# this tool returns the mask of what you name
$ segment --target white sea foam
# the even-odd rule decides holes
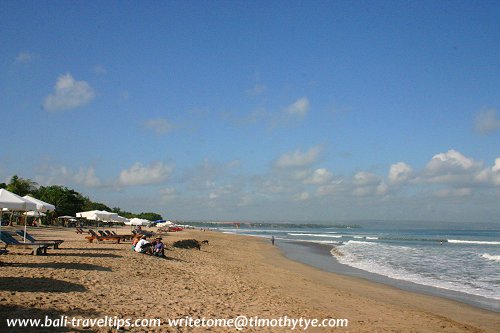
[[[489,272],[494,272],[494,267],[490,267],[488,271],[484,271],[484,275],[477,275],[477,271],[473,263],[473,258],[478,256],[471,251],[462,252],[465,258],[450,247],[437,253],[435,248],[424,247],[420,248],[355,240],[351,240],[340,246],[330,253],[341,263],[349,266],[392,278],[440,288],[458,291],[494,299],[500,300],[500,293],[495,285],[497,285]],[[488,260],[500,261],[500,256],[491,255],[484,252],[481,257]],[[470,276],[477,276],[473,281]]]
[[[489,245],[500,245],[500,241],[484,241],[466,240],[457,240],[451,239],[447,241],[449,242],[448,243],[467,244],[472,244]]]
[[[334,238],[340,238],[343,236],[341,235],[325,234],[321,234],[303,233],[288,233],[288,235],[295,236],[308,236],[317,237]]]
[[[302,239],[295,239],[292,241],[297,242],[304,242],[320,244],[339,244],[339,242],[338,241],[328,240],[320,240]]]
[[[487,253],[483,253],[482,255],[481,253],[481,258],[482,258],[493,261],[500,262],[500,255],[492,255]]]

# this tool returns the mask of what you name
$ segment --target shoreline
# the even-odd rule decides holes
[[[336,248],[334,245],[321,244],[310,242],[282,241],[277,243],[277,247],[283,252],[284,256],[291,260],[297,261],[310,266],[321,270],[346,276],[360,278],[368,281],[390,286],[403,290],[425,295],[438,297],[467,304],[479,309],[500,313],[500,301],[466,293],[427,285],[420,284],[405,280],[397,279],[359,269],[340,263],[335,256],[332,255],[330,251]],[[307,247],[310,253],[297,253],[295,246]]]
[[[71,229],[55,228],[29,228],[29,232],[41,239],[65,239],[59,250],[49,250],[47,256],[39,256],[11,254],[0,257],[0,329],[5,323],[5,318],[42,318],[47,315],[54,317],[62,315],[85,317],[117,316],[131,318],[182,318],[186,316],[214,318],[234,318],[240,315],[273,318],[284,316],[291,318],[347,318],[349,323],[348,327],[337,327],[335,331],[352,332],[413,331],[422,332],[495,332],[500,325],[500,314],[446,299],[409,292],[381,284],[324,271],[287,258],[278,248],[261,238],[225,234],[215,231],[188,230],[163,236],[163,240],[167,245],[167,260],[139,254],[130,250],[130,244],[88,243]],[[199,251],[173,248],[171,244],[176,240],[190,238],[210,241]],[[206,332],[205,328],[150,328],[147,332]],[[246,328],[244,332],[262,332],[270,329]],[[84,331],[109,332],[109,328],[94,328]],[[328,332],[332,329],[308,328],[313,332]],[[212,328],[216,332],[237,331],[225,328]],[[127,328],[126,332],[144,332],[144,329]],[[290,328],[276,329],[272,332],[290,332]],[[118,228],[118,233],[130,232],[130,228]]]

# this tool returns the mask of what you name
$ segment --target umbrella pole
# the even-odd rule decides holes
[[[26,212],[24,217],[25,217],[24,233],[24,242],[26,242],[26,238],[27,226],[27,212]]]

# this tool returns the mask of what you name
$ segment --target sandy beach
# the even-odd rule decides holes
[[[11,249],[11,254],[0,256],[0,331],[23,332],[37,331],[33,328],[6,328],[6,318],[59,318],[64,315],[70,318],[160,318],[162,327],[125,327],[120,331],[133,332],[237,332],[233,327],[194,328],[184,326],[168,327],[167,319],[192,317],[197,318],[227,319],[241,316],[269,319],[277,318],[348,319],[347,327],[325,328],[307,328],[313,332],[497,332],[500,325],[500,314],[479,309],[454,301],[403,291],[384,285],[323,271],[285,258],[279,249],[262,239],[207,231],[192,230],[162,235],[167,248],[167,260],[132,252],[130,243],[89,243],[71,228],[29,228],[28,231],[40,239],[65,239],[59,250],[49,249],[46,256],[27,255],[28,251]],[[53,328],[38,328],[39,331],[116,332],[110,327],[87,327]],[[174,240],[193,239],[210,241],[200,249],[180,249],[172,247]],[[290,332],[291,328],[247,327],[243,332]],[[120,235],[129,232],[129,227],[118,228]],[[296,331],[304,331],[297,326]]]

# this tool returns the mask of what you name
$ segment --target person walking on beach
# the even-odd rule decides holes
[[[272,236],[271,240],[273,247],[275,244],[275,240],[274,236]]]

